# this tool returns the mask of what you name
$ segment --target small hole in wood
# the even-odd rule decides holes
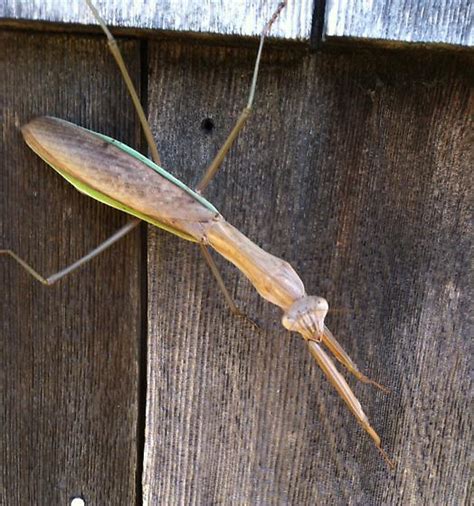
[[[204,132],[208,134],[212,132],[215,126],[213,120],[210,118],[206,118],[202,120],[201,124],[201,128]]]
[[[79,497],[75,497],[71,499],[70,506],[85,506],[86,503],[85,502],[83,498]]]

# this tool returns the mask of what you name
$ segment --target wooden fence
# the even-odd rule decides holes
[[[229,288],[240,306],[265,329],[262,333],[230,315],[197,247],[159,230],[144,226],[58,285],[45,289],[7,258],[0,256],[0,340],[2,405],[0,412],[0,503],[8,506],[69,504],[74,497],[82,497],[87,505],[461,505],[469,503],[468,456],[472,437],[469,322],[470,245],[469,204],[472,193],[472,148],[469,144],[472,79],[472,60],[467,1],[449,18],[453,30],[441,41],[444,25],[412,27],[410,33],[427,33],[424,46],[410,44],[402,29],[370,38],[362,29],[351,34],[351,23],[330,24],[317,0],[315,18],[307,13],[304,23],[276,32],[277,39],[266,46],[258,88],[255,113],[206,195],[227,219],[264,248],[290,262],[302,277],[309,293],[323,295],[339,311],[329,315],[328,325],[363,371],[392,390],[388,396],[360,383],[353,387],[397,467],[391,472],[310,357],[301,339],[284,331],[278,310],[261,300],[248,282],[223,260],[217,259]],[[12,9],[17,3],[4,0],[0,36],[0,161],[0,247],[12,248],[47,275],[83,255],[127,221],[124,215],[81,195],[44,164],[24,145],[19,127],[36,115],[55,115],[146,150],[138,122],[103,37],[89,20],[55,18]],[[129,28],[119,42],[133,78],[139,85],[166,168],[192,186],[196,183],[244,106],[255,54],[254,27],[233,38],[215,34],[236,33],[221,20],[215,29],[175,28],[141,21],[126,24],[119,15],[107,22]],[[326,14],[336,15],[338,2],[326,1]],[[311,8],[311,2],[300,2],[293,10]]]

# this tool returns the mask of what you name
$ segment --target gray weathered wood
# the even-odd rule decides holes
[[[279,311],[259,299],[249,283],[224,261],[219,261],[230,289],[243,309],[269,330],[261,334],[230,314],[196,247],[160,231],[149,231],[149,346],[146,443],[143,480],[145,504],[266,504],[457,505],[466,503],[471,430],[467,410],[469,386],[468,283],[468,196],[466,190],[472,182],[468,148],[468,97],[472,81],[464,71],[470,61],[451,56],[400,53],[305,56],[289,50],[270,56],[267,50],[257,98],[256,112],[208,194],[225,217],[265,248],[291,262],[302,277],[309,292],[326,296],[332,305],[349,311],[329,318],[329,326],[365,372],[391,389],[389,396],[361,384],[354,387],[398,468],[391,474],[368,439],[318,370],[300,339],[282,330]],[[153,42],[150,49],[150,114],[165,165],[187,182],[196,182],[243,107],[255,52]],[[200,128],[207,117],[215,123],[212,133]]]
[[[140,312],[140,237],[135,233],[54,287],[47,288],[37,283],[7,257],[0,256],[0,398],[0,505],[67,505],[73,496],[83,496],[88,504],[134,504],[136,496],[139,338],[141,333]],[[0,137],[0,248],[11,247],[42,272],[49,274],[78,258],[107,237],[125,221],[123,215],[92,201],[75,190],[27,148],[18,127],[37,115],[55,115],[104,132],[136,145],[140,138],[137,122],[115,68],[102,40],[1,31],[0,36]],[[127,42],[123,46],[133,78],[139,79],[139,43]]]
[[[462,46],[474,46],[473,24],[474,20],[473,3],[469,0],[410,0],[368,1],[362,0],[327,0],[324,33],[324,39],[331,40],[356,39],[389,42],[410,42],[444,44],[450,44]]]
[[[210,34],[251,36],[259,34],[263,26],[278,5],[278,0],[247,0],[243,1],[225,0],[214,1],[190,0],[163,0],[157,1],[131,0],[102,0],[95,3],[106,22],[113,27],[123,27],[137,29],[147,29]],[[82,0],[76,0],[45,2],[41,0],[3,0],[0,4],[0,18],[15,20],[46,21],[60,23],[73,23],[81,25],[96,24]],[[292,0],[281,16],[279,21],[272,30],[272,37],[290,40],[308,40],[311,32],[312,8],[313,4],[312,0]]]
[[[472,3],[467,0],[453,2],[449,0],[425,2],[421,0],[378,2],[366,2],[359,0],[327,0],[324,33],[325,40],[357,39],[381,42],[416,42],[474,46]],[[263,24],[276,5],[276,0],[247,0],[240,2],[229,0],[206,2],[199,0],[169,0],[157,2],[147,2],[143,0],[103,0],[96,3],[109,26],[133,29],[148,29],[211,34],[253,36],[259,33]],[[82,0],[45,2],[41,0],[4,0],[0,5],[0,21],[35,21],[84,25],[95,24]],[[289,40],[307,40],[310,38],[314,3],[310,0],[290,0],[287,8],[271,33],[273,37]],[[315,16],[323,16],[320,11]]]

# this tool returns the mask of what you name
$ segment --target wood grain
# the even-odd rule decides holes
[[[323,35],[326,41],[344,41],[349,43],[355,39],[380,43],[411,42],[430,44],[448,44],[467,47],[474,47],[473,16],[473,4],[468,0],[458,0],[454,2],[450,0],[429,1],[423,0],[394,0],[379,2],[369,2],[362,0],[327,0],[326,4],[325,25]]]
[[[276,50],[265,56],[257,96],[257,110],[206,196],[234,224],[266,250],[291,262],[304,281],[309,293],[325,296],[334,307],[348,310],[330,317],[328,325],[363,371],[392,390],[388,396],[359,383],[354,390],[398,467],[394,473],[388,472],[376,450],[322,376],[300,340],[281,329],[279,311],[260,299],[248,282],[223,260],[218,259],[228,286],[239,304],[267,330],[262,333],[231,317],[197,248],[158,231],[150,231],[148,291],[149,346],[146,437],[143,484],[145,504],[271,504],[466,505],[471,427],[466,409],[469,389],[468,286],[470,232],[467,189],[472,183],[468,146],[468,103],[472,79],[467,70],[472,62],[461,56],[407,53],[308,54]],[[255,52],[155,42],[150,47],[149,108],[164,166],[191,185],[197,181],[244,106]]]
[[[381,44],[412,42],[470,47],[474,46],[472,1],[466,0],[452,1],[448,0],[430,1],[422,0],[371,2],[360,0],[331,0],[314,2],[310,0],[290,0],[279,21],[272,30],[272,36],[284,40],[309,41],[311,34],[312,26],[320,23],[323,17],[324,27],[323,36],[326,41],[353,44],[355,39]],[[276,5],[277,0],[249,0],[237,2],[230,0],[203,2],[199,0],[170,0],[155,2],[140,0],[101,0],[96,3],[108,25],[129,30],[163,30],[179,34],[253,36],[258,35]],[[0,4],[0,24],[37,23],[58,23],[84,27],[96,24],[84,5],[84,0],[77,0],[46,2],[42,0],[3,0]]]
[[[225,35],[254,36],[259,35],[264,25],[275,10],[279,0],[249,0],[237,2],[230,0],[216,0],[204,2],[200,0],[163,0],[150,2],[145,0],[98,0],[96,4],[107,24],[111,26],[132,29],[167,30],[181,33]],[[84,6],[84,0],[75,0],[48,2],[41,0],[3,0],[0,4],[0,21],[34,21],[88,25],[96,24],[89,12]],[[291,40],[308,40],[310,36],[313,10],[313,0],[292,0],[282,14],[281,18],[272,30],[272,36],[280,39]]]
[[[32,504],[66,505],[74,496],[82,496],[88,504],[134,504],[136,497],[139,339],[141,335],[140,236],[135,233],[56,286],[46,288],[38,284],[8,258],[0,257],[0,285],[2,289],[0,308],[0,380],[2,400],[0,414],[0,503],[10,506]],[[1,166],[0,181],[0,247],[11,247],[42,272],[49,274],[75,260],[106,238],[125,221],[124,216],[81,195],[36,156],[24,143],[19,127],[36,115],[52,114],[114,136],[135,146],[140,139],[140,131],[114,66],[102,40],[4,31],[0,33]],[[127,42],[124,49],[133,77],[139,79],[139,43]]]

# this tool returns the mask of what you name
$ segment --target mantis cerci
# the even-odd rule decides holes
[[[199,245],[232,311],[238,314],[238,310],[226,288],[208,249],[212,248],[237,267],[250,281],[260,296],[283,310],[282,324],[287,330],[299,333],[305,341],[311,354],[361,426],[369,435],[389,465],[393,465],[381,445],[380,438],[370,424],[357,398],[326,352],[323,346],[360,381],[384,388],[361,373],[324,323],[329,307],[327,301],[322,297],[306,295],[303,283],[290,264],[264,251],[223,218],[217,209],[201,195],[219,169],[225,156],[251,113],[264,40],[280,13],[286,6],[287,0],[281,1],[262,31],[247,103],[231,132],[194,191],[160,167],[160,158],[142,107],[115,40],[90,0],[85,1],[108,38],[109,47],[119,67],[136,109],[151,152],[153,162],[129,147],[104,135],[90,131],[60,119],[49,117],[37,117],[22,127],[22,134],[28,146],[48,164],[81,192],[99,201],[132,215],[133,219],[96,248],[72,264],[48,277],[44,277],[10,249],[0,250],[0,254],[9,255],[41,283],[51,285],[99,254],[133,229],[143,220]]]

